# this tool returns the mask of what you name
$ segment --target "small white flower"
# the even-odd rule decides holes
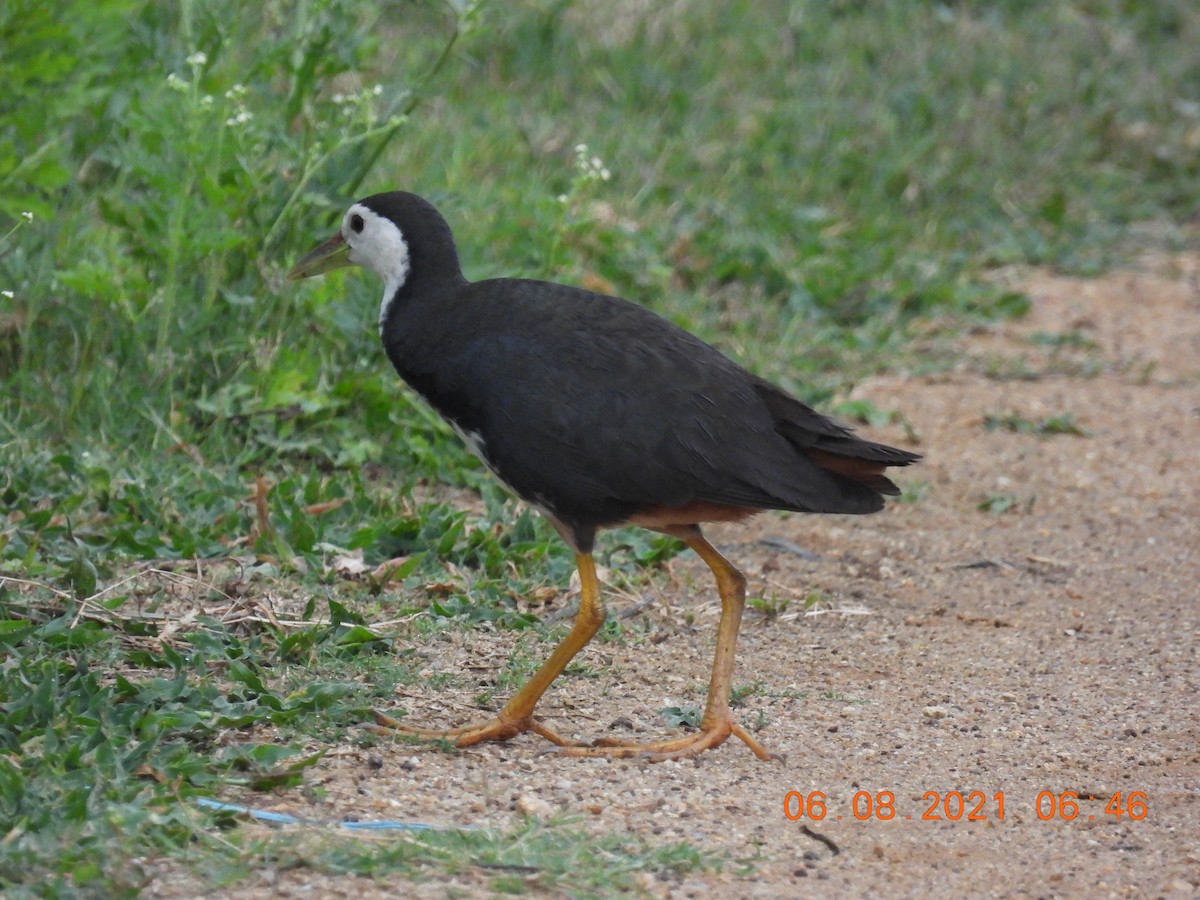
[[[207,63],[208,59],[206,54],[201,51],[195,51],[186,58],[186,62],[193,67],[202,67]]]
[[[568,195],[564,194],[559,194],[556,199],[559,203],[564,205],[568,203],[569,199]]]
[[[6,299],[11,300],[15,298],[15,293],[11,290],[0,290],[0,296],[2,296]]]
[[[238,110],[236,114],[225,120],[225,125],[234,127],[242,125],[250,121],[253,117],[251,113],[243,108]]]
[[[371,91],[374,96],[381,96],[384,90],[382,84],[375,84]]]
[[[603,161],[599,156],[590,154],[586,144],[578,144],[576,148],[576,169],[579,173],[583,181],[589,182],[596,181],[608,181],[611,177],[611,171],[605,166]]]
[[[210,95],[205,95],[201,97],[201,106],[206,109],[210,108],[215,104],[214,98]]]
[[[34,214],[30,211],[23,211],[21,214],[22,218],[24,218],[26,222],[32,222],[34,218]]]
[[[167,77],[167,86],[173,90],[181,92],[186,92],[190,89],[188,83],[176,73],[172,72]]]
[[[246,87],[240,83],[236,83],[227,90],[224,97],[227,99],[236,101],[244,96],[246,92]]]

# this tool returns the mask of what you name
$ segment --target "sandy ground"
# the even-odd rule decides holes
[[[657,764],[552,758],[535,735],[451,754],[396,743],[332,753],[308,778],[327,792],[320,806],[310,807],[293,791],[278,808],[325,818],[392,819],[508,827],[527,812],[573,816],[585,830],[633,830],[656,844],[685,841],[736,860],[755,859],[747,876],[738,867],[641,883],[646,894],[666,896],[1157,896],[1194,894],[1200,886],[1200,516],[1200,259],[1176,256],[1090,282],[1040,272],[1020,278],[1034,305],[1030,316],[953,340],[960,364],[938,375],[872,381],[856,393],[906,418],[928,460],[899,476],[921,496],[868,519],[763,515],[746,527],[710,528],[709,535],[749,576],[751,594],[793,599],[783,615],[747,614],[734,683],[759,685],[737,712],[784,763],[761,763],[736,739],[693,760]],[[640,613],[651,639],[592,645],[581,656],[600,676],[562,678],[539,707],[548,724],[581,740],[611,734],[647,740],[666,735],[663,707],[702,702],[719,608],[705,568],[690,553],[673,560],[659,600]],[[413,688],[397,701],[416,721],[452,724],[479,717],[473,701],[511,650],[514,634],[478,630],[427,648],[427,675],[468,672],[460,690]],[[397,891],[363,878],[327,878],[296,870],[240,887],[229,896],[396,896]],[[1042,436],[984,428],[985,416],[1015,414],[1034,422],[1068,412],[1087,435]],[[490,874],[469,872],[413,889],[423,896],[484,892]],[[1037,797],[1071,791],[1084,798],[1074,820],[1038,817]],[[824,793],[826,817],[788,819],[785,796]],[[852,807],[886,791],[894,795],[895,818],[857,820]],[[1104,811],[1116,793],[1145,796],[1144,819]],[[881,440],[912,446],[900,424],[870,431]],[[959,808],[951,792],[960,792],[982,819],[948,818]],[[980,501],[1004,493],[1013,503],[1005,513],[981,510]],[[802,599],[814,590],[824,598],[816,612],[802,612]],[[168,879],[148,893],[179,895]],[[1044,335],[1074,335],[1055,347]],[[940,821],[922,816],[940,802]]]

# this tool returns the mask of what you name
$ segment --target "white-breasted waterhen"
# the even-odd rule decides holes
[[[541,510],[575,552],[581,583],[581,601],[573,628],[544,664],[492,720],[445,731],[417,729],[378,713],[379,724],[401,733],[451,741],[461,747],[534,731],[571,756],[638,757],[653,761],[690,756],[736,735],[762,760],[773,756],[733,719],[729,706],[736,640],[745,602],[745,577],[701,535],[702,522],[737,522],[765,509],[864,515],[882,509],[884,496],[900,493],[884,470],[919,460],[918,454],[867,441],[731,361],[705,342],[635,303],[573,287],[533,280],[499,279],[470,282],[463,275],[450,226],[430,203],[410,193],[389,191],[355,202],[344,215],[340,231],[300,260],[288,276],[300,279],[353,263],[371,269],[385,280],[378,325],[387,355],[401,377],[453,425],[493,472],[520,497]],[[552,682],[599,629],[606,617],[592,555],[598,529],[635,524],[679,538],[696,552],[715,575],[722,606],[707,704],[697,733],[646,745],[601,740],[586,746],[567,742],[534,718],[535,705]]]

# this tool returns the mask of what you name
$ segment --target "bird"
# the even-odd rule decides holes
[[[287,274],[293,281],[354,264],[376,273],[385,282],[377,323],[384,351],[400,377],[441,415],[499,480],[544,515],[574,553],[582,593],[572,628],[543,664],[491,719],[446,730],[419,728],[377,711],[373,728],[464,747],[532,732],[556,745],[548,751],[574,757],[635,758],[652,762],[696,756],[735,735],[761,760],[779,759],[733,718],[730,701],[737,637],[745,604],[746,578],[701,532],[707,523],[741,522],[764,510],[838,514],[872,514],[900,492],[885,470],[917,462],[919,454],[869,441],[739,365],[709,344],[640,304],[580,288],[541,280],[506,278],[470,281],[464,276],[451,227],[433,204],[413,193],[391,190],[356,201],[344,213],[339,231],[304,255]],[[722,605],[705,709],[698,729],[682,737],[638,743],[602,738],[586,743],[567,741],[533,714],[544,692],[603,625],[606,613],[593,555],[598,531],[632,524],[677,538],[693,550],[712,572]]]

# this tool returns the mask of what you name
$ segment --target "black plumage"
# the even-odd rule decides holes
[[[700,536],[701,522],[738,520],[763,509],[859,514],[879,511],[885,496],[900,493],[884,470],[917,461],[917,454],[868,441],[738,365],[695,336],[634,303],[559,284],[521,279],[465,280],[451,232],[441,215],[423,199],[409,193],[392,192],[369,197],[350,207],[340,233],[300,262],[292,274],[303,276],[351,261],[379,271],[386,284],[379,325],[386,353],[400,375],[463,434],[490,467],[518,495],[542,509],[578,553],[591,619],[602,613],[597,585],[589,590],[586,574],[597,529],[628,523],[644,525],[685,539],[713,567],[731,625],[723,624],[704,729],[708,735],[736,733],[762,757],[766,753],[729,717],[726,692],[745,579]],[[445,733],[463,744],[504,737],[534,727],[533,704],[560,669],[547,662],[545,684],[529,685],[493,722]],[[667,742],[633,749],[650,759],[690,754],[703,747]],[[564,645],[567,660],[595,633],[581,608],[580,621]],[[572,748],[570,753],[628,755],[629,748]],[[347,244],[350,259],[330,262]]]
[[[389,308],[382,330],[385,349],[399,374],[460,430],[478,435],[489,466],[521,497],[542,507],[572,529],[578,549],[590,550],[596,528],[620,524],[643,509],[680,508],[695,500],[740,507],[820,513],[871,513],[883,507],[883,495],[899,492],[882,474],[856,477],[820,465],[829,455],[886,465],[906,465],[916,455],[867,441],[739,366],[700,339],[637,304],[568,286],[533,280],[496,279],[470,283],[462,276],[452,235],[432,206],[412,194],[388,193],[361,202],[401,226],[412,256],[412,273]]]

